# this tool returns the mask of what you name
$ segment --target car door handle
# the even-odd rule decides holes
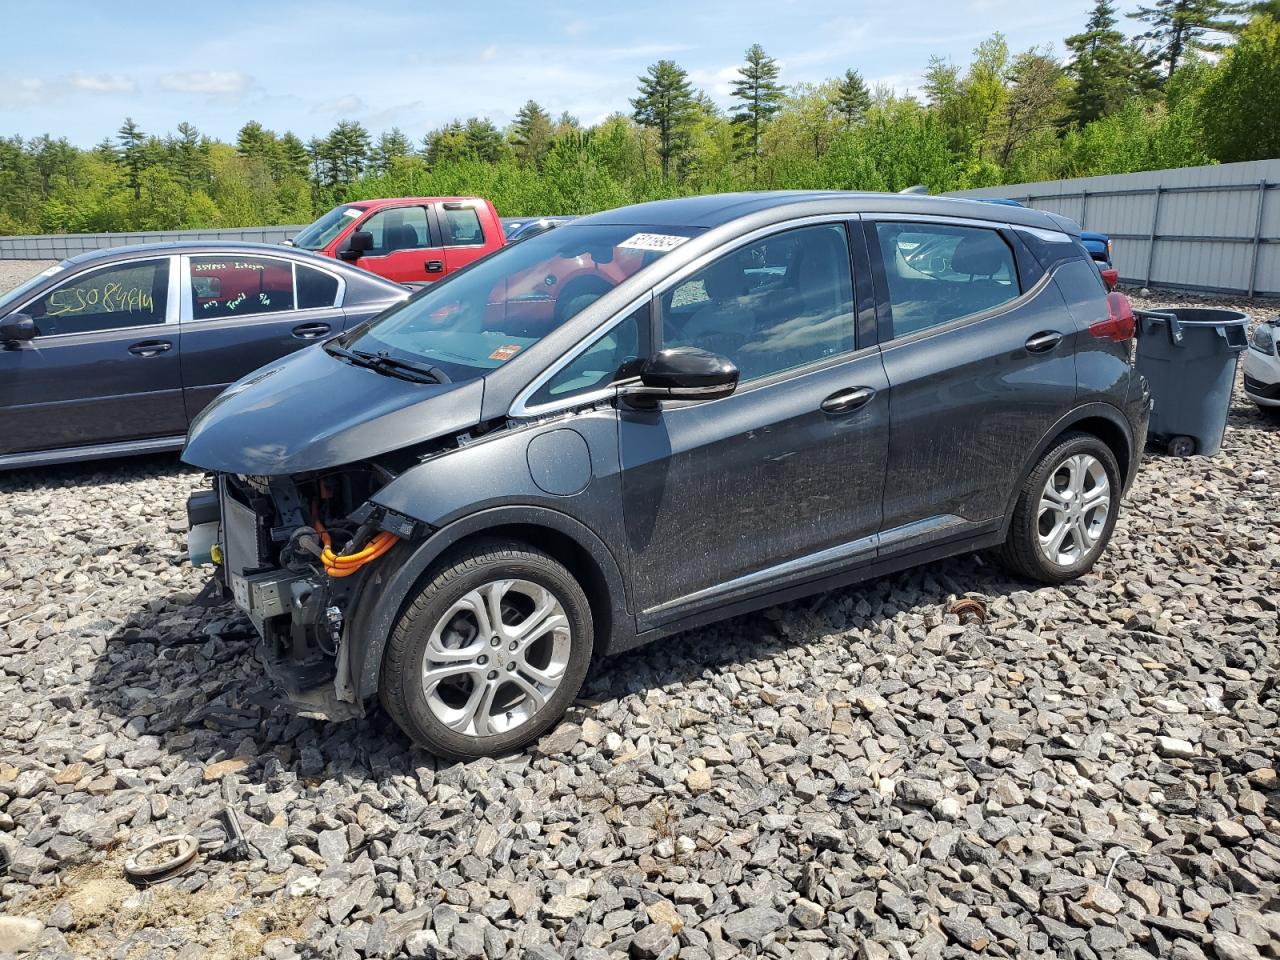
[[[131,354],[142,357],[151,357],[166,352],[172,348],[172,342],[164,340],[145,340],[133,344],[128,347],[128,350]]]
[[[876,392],[872,387],[863,386],[854,388],[847,388],[836,392],[824,399],[821,404],[821,409],[828,413],[841,413],[853,411],[863,406],[873,398]]]
[[[1056,331],[1043,331],[1028,338],[1025,343],[1025,349],[1032,353],[1042,353],[1050,351],[1058,345],[1063,338],[1062,334]]]
[[[440,273],[444,271],[444,262],[441,260],[427,260],[425,263],[425,268],[427,273]]]
[[[321,337],[330,332],[330,325],[326,323],[316,322],[298,325],[292,328],[292,336],[299,339],[315,339]]]

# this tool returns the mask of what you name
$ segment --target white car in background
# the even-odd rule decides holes
[[[1250,338],[1249,350],[1245,351],[1244,370],[1244,384],[1246,395],[1257,404],[1263,413],[1280,421],[1280,340],[1280,318],[1275,318],[1256,326]]]

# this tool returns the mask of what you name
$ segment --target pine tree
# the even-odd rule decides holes
[[[184,121],[178,124],[175,136],[170,139],[169,146],[175,174],[185,190],[190,194],[207,187],[210,178],[211,168],[209,143],[194,125]]]
[[[775,60],[767,55],[760,44],[753,44],[746,52],[744,65],[738,69],[740,78],[732,83],[732,94],[739,102],[733,111],[732,121],[738,131],[744,154],[751,159],[753,183],[758,177],[758,167],[761,154],[761,140],[764,129],[781,108],[785,92],[778,80],[780,70]]]
[[[511,129],[510,138],[518,161],[524,166],[538,166],[550,148],[553,137],[553,129],[550,116],[535,100],[529,100],[519,110]]]
[[[861,121],[871,103],[870,93],[858,70],[847,69],[843,78],[839,81],[833,103],[837,111],[843,119],[846,126],[850,126]]]
[[[664,59],[650,66],[645,75],[640,77],[639,96],[631,100],[634,120],[640,125],[657,131],[659,154],[663,177],[669,177],[672,160],[683,152],[687,144],[687,127],[696,106],[686,72],[673,61]]]
[[[502,157],[504,143],[501,133],[489,118],[472,117],[467,120],[463,128],[466,154],[472,158],[487,163],[495,163]]]
[[[280,160],[286,175],[304,179],[308,179],[311,162],[308,150],[299,137],[290,131],[286,131],[278,140]]]
[[[1136,50],[1116,27],[1115,5],[1109,0],[1097,0],[1083,31],[1066,38],[1065,45],[1072,54],[1069,70],[1074,80],[1074,88],[1069,99],[1069,109],[1072,120],[1080,125],[1110,114],[1119,109],[1140,88],[1139,77],[1143,69]]]
[[[120,144],[119,158],[126,171],[126,181],[133,193],[135,200],[141,200],[141,176],[148,163],[146,136],[131,117],[127,117],[118,132],[117,139]]]
[[[1222,49],[1223,43],[1214,39],[1214,35],[1228,34],[1238,31],[1240,24],[1233,18],[1245,11],[1246,4],[1229,0],[1156,0],[1154,6],[1141,8],[1127,15],[1150,25],[1142,37],[1152,45],[1153,60],[1166,68],[1166,78],[1172,75],[1189,52],[1213,52]]]
[[[390,131],[383,132],[380,136],[378,141],[372,148],[369,159],[370,167],[379,173],[386,174],[390,172],[396,160],[412,153],[412,143],[404,133],[397,127],[393,127]]]
[[[330,175],[334,184],[345,185],[355,180],[364,170],[369,153],[370,141],[368,132],[358,121],[339,121],[325,141],[326,158],[330,166]]]

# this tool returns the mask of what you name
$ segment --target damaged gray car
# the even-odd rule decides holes
[[[183,459],[212,472],[212,488],[188,503],[192,560],[217,565],[214,588],[238,605],[262,636],[265,665],[297,707],[335,719],[363,716],[375,696],[412,740],[445,757],[491,756],[524,747],[557,721],[579,691],[593,658],[756,608],[957,553],[988,548],[1022,577],[1057,584],[1088,571],[1105,547],[1143,451],[1151,398],[1130,357],[1135,322],[1122,295],[1108,293],[1072,222],[1046,213],[927,197],[837,193],[770,193],[695,197],[633,206],[579,219],[497,252],[342,335],[261,369],[224,391],[193,424]]]

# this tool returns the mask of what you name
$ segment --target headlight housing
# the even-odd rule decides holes
[[[1276,333],[1276,326],[1272,323],[1262,323],[1255,327],[1252,333],[1252,343],[1255,349],[1270,355],[1275,353]]]

